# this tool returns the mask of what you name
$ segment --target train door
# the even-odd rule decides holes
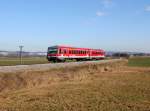
[[[92,59],[92,50],[89,50],[89,59]]]

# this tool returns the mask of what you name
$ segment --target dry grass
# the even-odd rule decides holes
[[[114,63],[115,64],[93,65],[87,65],[79,67],[63,68],[44,71],[29,71],[11,74],[0,74],[0,92],[1,90],[0,97],[0,111],[60,111],[150,111],[150,68],[132,68],[125,66],[126,62],[122,62]]]

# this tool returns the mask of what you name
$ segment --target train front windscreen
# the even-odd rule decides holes
[[[58,50],[57,48],[48,48],[48,54],[57,54]]]

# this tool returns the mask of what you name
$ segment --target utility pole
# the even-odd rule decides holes
[[[19,46],[20,50],[19,56],[20,58],[20,64],[22,64],[22,50],[24,46]]]

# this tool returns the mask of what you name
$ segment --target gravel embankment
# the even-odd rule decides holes
[[[41,71],[48,70],[52,68],[58,68],[69,67],[81,65],[90,64],[100,64],[109,63],[121,61],[121,59],[114,59],[112,60],[107,60],[93,61],[89,61],[77,62],[61,63],[57,63],[41,64],[29,65],[25,65],[9,66],[0,66],[0,73],[9,73],[13,72],[26,71],[26,70],[31,71],[29,70],[35,71],[33,70],[37,71]]]

